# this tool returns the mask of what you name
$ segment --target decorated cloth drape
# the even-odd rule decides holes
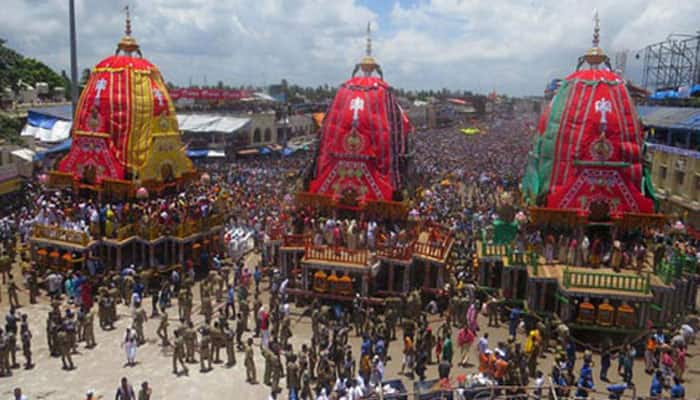
[[[381,200],[390,201],[395,191],[400,190],[403,181],[406,168],[404,155],[408,152],[407,139],[412,127],[389,85],[380,78],[371,76],[351,78],[340,87],[323,121],[314,177],[309,186],[309,192],[340,198],[349,198],[360,203]]]
[[[643,189],[644,174],[642,161],[643,133],[636,111],[623,79],[612,71],[599,69],[583,69],[575,72],[567,77],[552,100],[551,105],[545,108],[530,154],[526,172],[522,184],[523,191],[530,203],[549,208],[588,210],[593,202],[603,202],[609,206],[611,214],[622,214],[627,212],[654,213],[653,193]]]
[[[194,168],[184,154],[174,107],[160,73],[154,65],[142,58],[116,54],[107,58],[96,65],[81,95],[73,126],[73,144],[69,153],[59,164],[59,171],[73,173],[76,178],[82,177],[87,167],[92,165],[96,170],[95,183],[99,183],[105,177],[113,179],[127,179],[127,172],[132,179],[148,178],[152,179],[159,178],[150,170],[156,170],[161,166],[167,165],[168,174],[175,178]],[[144,169],[148,164],[151,177],[141,176]]]

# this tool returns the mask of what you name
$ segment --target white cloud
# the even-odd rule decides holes
[[[154,0],[137,2],[132,12],[134,33],[146,57],[159,66],[167,80],[185,85],[191,77],[200,84],[205,74],[210,84],[220,80],[230,84],[256,84],[276,82],[283,78],[305,85],[336,84],[346,79],[364,50],[364,30],[368,20],[373,23],[375,54],[383,66],[387,79],[396,86],[411,88],[434,88],[447,87],[486,91],[493,89],[514,94],[538,94],[549,79],[566,75],[575,67],[576,60],[590,45],[593,7],[600,10],[602,46],[611,54],[620,49],[634,50],[664,38],[671,32],[693,32],[697,27],[698,3],[690,1],[680,2],[645,0],[606,1],[542,0],[422,0],[410,5],[396,2],[386,15],[380,15],[352,0],[219,0]],[[9,45],[58,69],[68,69],[69,59],[67,17],[67,2],[63,0],[4,0],[4,11],[0,16],[1,36],[9,40]],[[122,2],[103,0],[77,0],[79,59],[82,68],[89,67],[113,51],[123,31]]]

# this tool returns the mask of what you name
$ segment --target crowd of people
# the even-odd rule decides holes
[[[607,342],[599,347],[583,346],[556,320],[538,320],[518,307],[507,308],[500,299],[476,292],[467,262],[482,231],[487,229],[507,204],[517,213],[517,188],[531,141],[534,115],[503,116],[484,122],[481,135],[466,136],[453,127],[416,132],[411,217],[444,226],[456,236],[454,276],[450,277],[446,304],[423,303],[419,293],[411,293],[380,309],[356,299],[350,307],[326,307],[317,302],[301,313],[311,321],[312,336],[294,339],[293,300],[286,292],[288,282],[268,257],[252,271],[243,263],[214,257],[203,280],[196,281],[193,268],[156,271],[132,265],[121,270],[48,271],[43,275],[28,267],[24,279],[31,303],[46,294],[52,303],[45,327],[50,351],[68,371],[76,366],[72,356],[81,342],[93,349],[100,334],[93,328],[96,319],[101,330],[115,329],[120,318],[116,307],[130,308],[122,343],[127,367],[137,363],[139,346],[146,346],[144,325],[148,318],[157,318],[159,345],[172,348],[172,370],[175,375],[188,374],[195,362],[202,373],[211,370],[224,349],[226,366],[236,365],[236,353],[243,352],[247,382],[257,385],[256,351],[264,358],[262,383],[270,386],[271,399],[279,397],[285,388],[289,399],[362,399],[384,388],[386,365],[399,362],[405,378],[424,381],[433,365],[439,377],[464,398],[474,388],[513,398],[542,397],[551,380],[558,396],[592,397],[608,392],[594,385],[594,367],[601,382],[609,382],[607,371],[615,357],[619,360],[620,381],[605,388],[618,394],[634,384],[633,367],[635,348],[630,342],[618,348]],[[280,226],[287,233],[311,233],[313,243],[375,250],[379,242],[399,247],[411,239],[404,226],[378,221],[325,216],[307,207],[294,208],[292,200],[312,162],[313,152],[299,152],[289,157],[266,156],[202,165],[210,179],[194,183],[182,192],[139,201],[102,204],[77,199],[59,191],[44,192],[38,185],[28,187],[28,200],[9,211],[0,222],[4,256],[15,260],[13,232],[20,232],[20,242],[26,241],[34,224],[50,225],[111,238],[121,226],[156,224],[166,231],[186,221],[196,221],[226,211],[229,226],[244,226],[255,232],[257,250],[262,251],[266,240]],[[520,249],[534,243],[548,261],[566,259],[573,265],[606,263],[615,268],[633,268],[648,263],[646,241],[639,238],[619,244],[594,238],[592,243],[581,232],[544,232],[523,230],[516,240]],[[644,356],[647,372],[653,375],[650,396],[670,395],[682,399],[687,349],[695,334],[687,324],[679,336],[673,331],[658,331],[649,337]],[[31,355],[31,330],[17,300],[18,282],[10,273],[6,291],[15,301],[6,318],[6,330],[0,333],[0,375],[12,374],[20,341],[27,368],[33,367]],[[652,251],[654,262],[679,252],[694,257],[697,245],[680,234],[669,241],[661,230],[647,232],[646,238],[659,243]],[[489,334],[502,323],[503,315],[509,332],[508,340],[489,343]],[[471,374],[453,384],[455,367],[477,367]],[[123,399],[135,397],[125,377],[119,390]],[[392,360],[388,348],[395,342],[402,350],[402,360]],[[540,360],[550,351],[556,358],[552,369],[546,369]],[[353,335],[361,338],[359,347],[352,347]],[[593,350],[600,355],[600,366],[593,362]],[[171,327],[171,315],[177,315],[178,325]],[[478,324],[487,315],[488,326]],[[260,290],[264,279],[270,289]]]

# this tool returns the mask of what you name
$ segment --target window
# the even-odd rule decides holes
[[[667,175],[667,167],[663,166],[660,166],[659,171],[659,179],[660,181],[664,181],[666,179]]]
[[[257,143],[261,142],[261,132],[259,128],[255,128],[253,138],[253,143]]]
[[[266,142],[270,142],[272,138],[271,128],[270,130],[270,128],[266,128],[264,134],[264,141]]]
[[[685,172],[681,171],[676,171],[675,174],[675,184],[678,188],[682,187],[684,182]]]

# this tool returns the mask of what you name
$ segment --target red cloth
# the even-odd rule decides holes
[[[623,79],[614,72],[603,70],[586,69],[577,71],[568,76],[558,95],[565,96],[558,109],[557,103],[552,105],[552,112],[560,116],[559,127],[555,139],[552,169],[546,206],[550,208],[575,208],[588,209],[592,202],[603,202],[609,205],[611,216],[629,212],[654,213],[654,202],[641,192],[643,174],[642,149],[644,134],[633,104]]]
[[[322,127],[318,159],[316,165],[315,178],[310,182],[309,192],[341,198],[350,194],[359,202],[382,200],[391,200],[393,191],[398,189],[399,175],[398,156],[406,153],[406,138],[412,128],[408,119],[401,109],[388,84],[378,77],[355,77],[344,83],[339,89],[327,113]]]

